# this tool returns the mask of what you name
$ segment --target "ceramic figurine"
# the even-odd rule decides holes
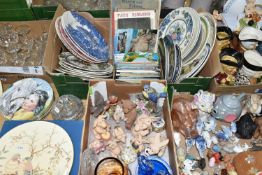
[[[132,133],[134,136],[141,135],[143,137],[149,134],[152,130],[152,126],[151,124],[155,118],[155,117],[144,115],[146,114],[143,114],[138,117],[137,118],[132,129]]]
[[[217,98],[216,103],[215,101],[214,107],[212,111],[211,115],[217,119],[222,120],[226,122],[232,122],[238,119],[240,116],[242,109],[241,101],[245,94],[242,94],[238,96],[230,95],[223,95]]]
[[[252,118],[252,115],[248,114],[243,115],[236,123],[237,127],[237,129],[236,133],[239,138],[246,139],[251,139],[253,136],[255,132],[257,127],[255,123]]]
[[[152,121],[152,125],[153,131],[158,132],[162,132],[165,128],[165,122],[163,118],[161,117],[156,117],[154,121]]]
[[[106,121],[104,118],[106,116],[102,115],[99,115],[95,120],[93,125],[93,129],[94,133],[96,139],[101,140],[105,140],[105,141],[109,140],[111,136],[110,131],[110,126]]]
[[[157,94],[156,90],[151,87],[149,86],[151,85],[144,85],[144,88],[142,94],[143,92],[144,97],[153,102],[157,104],[159,98],[165,98],[167,97],[167,93],[166,92],[158,93]]]
[[[137,105],[130,100],[121,100],[119,104],[122,108],[125,114],[126,128],[130,130],[137,117],[136,107]]]
[[[194,96],[194,101],[195,105],[199,108],[198,109],[204,112],[210,113],[213,107],[213,104],[215,100],[215,94],[211,93],[207,91],[199,90]]]
[[[108,101],[110,105],[116,105],[118,101],[118,97],[113,95],[111,95],[110,97],[109,95]]]
[[[131,141],[133,149],[137,150],[135,151],[139,153],[140,153],[144,151],[145,147],[144,146],[145,143],[147,143],[147,140],[143,139],[141,135],[138,135],[134,137]]]
[[[113,136],[114,136],[116,141],[119,142],[125,143],[126,139],[126,135],[124,131],[120,126],[116,126],[113,131]]]
[[[214,76],[215,79],[218,84],[223,85],[233,85],[235,83],[235,79],[234,76],[229,76],[227,73],[223,72],[219,72],[218,74]]]
[[[186,146],[187,152],[189,152],[191,148],[195,145],[195,139],[189,138],[187,138],[186,141]]]
[[[95,118],[96,117],[98,116],[104,111],[106,104],[106,102],[103,97],[100,93],[99,91],[95,91],[94,98],[94,100],[95,106],[92,106],[91,111],[91,112]]]
[[[186,157],[186,153],[184,149],[180,147],[178,147],[177,151],[177,155],[178,161],[182,162],[185,161]]]
[[[125,120],[125,113],[123,111],[122,107],[119,105],[117,105],[115,109],[115,111],[113,115],[113,119],[117,122],[115,123],[119,123],[121,119],[122,120]]]
[[[202,134],[201,134],[204,139],[206,143],[207,148],[210,148],[212,143],[211,137],[208,131],[203,131]]]
[[[258,117],[255,119],[255,123],[257,126],[254,136],[255,139],[257,139],[261,137],[262,137],[262,117]]]
[[[210,13],[214,15],[213,16],[216,20],[221,21],[223,19],[221,15],[221,14],[223,11],[223,7],[227,0],[212,0],[212,2],[210,6]]]
[[[182,171],[183,171],[183,173],[187,174],[191,174],[191,171],[194,171],[197,166],[197,161],[195,160],[186,159],[183,163],[184,165],[184,167]]]
[[[198,136],[195,140],[196,144],[196,147],[198,151],[201,158],[204,158],[204,154],[207,148],[207,146],[205,140],[202,136]]]
[[[137,153],[133,148],[132,146],[125,146],[122,151],[120,157],[122,161],[126,164],[129,164],[133,162],[137,159]]]
[[[99,140],[97,140],[93,141],[90,145],[90,147],[96,154],[100,154],[98,153],[102,152],[106,150],[106,147],[103,142]]]
[[[122,146],[121,148],[120,144],[118,144],[116,140],[110,140],[107,144],[108,149],[111,153],[113,157],[118,157],[120,154],[122,150]]]
[[[184,94],[180,94],[182,95],[175,95],[173,99],[172,111],[171,115],[173,123],[173,126],[176,131],[178,131],[187,138],[193,138],[199,135],[196,129],[196,124],[199,112],[198,111],[193,103],[193,96]]]
[[[173,136],[174,134],[174,137],[175,143],[177,147],[179,147],[181,140],[181,138],[180,133],[176,132],[174,132]]]
[[[163,139],[162,140],[161,135],[160,133],[156,133],[155,135],[149,138],[148,137],[149,146],[145,149],[145,153],[148,155],[158,155],[160,157],[164,154],[166,146],[168,145],[169,141],[169,139]]]
[[[250,112],[254,115],[261,115],[262,113],[262,99],[261,95],[255,94],[251,94],[246,103],[246,107],[244,108],[248,111],[246,112]]]

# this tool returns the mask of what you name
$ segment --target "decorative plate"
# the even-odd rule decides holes
[[[42,119],[50,108],[52,104],[53,100],[53,91],[50,85],[44,80],[37,78],[26,78],[28,79],[23,79],[16,82],[7,90],[3,94],[0,98],[0,111],[5,118],[9,120],[38,120]]]
[[[194,10],[188,7],[182,7],[172,11],[172,12],[167,15],[161,23],[160,26],[159,38],[163,38],[167,35],[170,35],[173,39],[174,44],[176,44],[180,46],[182,58],[184,58],[189,54],[192,49],[192,45],[194,46],[196,43],[198,39],[201,27],[200,18],[197,12]]]
[[[35,121],[20,125],[14,128],[4,135],[0,140],[0,174],[38,174],[42,174],[49,175],[47,174],[60,175],[69,175],[73,162],[74,154],[73,145],[70,138],[65,130],[59,126],[55,124],[49,122],[41,121]]]
[[[104,62],[107,62],[109,58],[109,50],[108,46],[103,37],[91,23],[86,19],[75,12],[66,11],[62,16],[62,20],[61,21],[63,29],[66,31],[69,36],[77,45],[80,48],[88,54],[95,58]]]
[[[202,69],[207,61],[214,46],[216,37],[216,23],[212,15],[208,13],[200,13],[201,18],[206,29],[206,39],[202,46],[201,45],[202,48],[200,52],[198,53],[190,64],[183,68],[185,69],[189,69],[187,72],[182,75],[181,74],[180,80],[182,80],[189,77],[192,77],[198,74]]]
[[[55,26],[58,36],[67,49],[73,54],[84,61],[88,62],[97,63],[102,62],[98,60],[97,60],[91,56],[86,54],[85,52],[78,48],[67,34],[63,28],[61,22],[61,17],[58,17],[55,23]]]
[[[247,2],[246,0],[228,0],[224,6],[222,15],[223,17],[223,22],[233,31],[239,31],[241,28],[241,19],[244,18],[245,15],[244,14],[245,4],[246,6]],[[262,4],[262,0],[256,0],[255,3],[255,4],[260,5]],[[258,28],[262,27],[262,20],[259,20],[261,21],[257,24],[257,28]],[[260,9],[261,11],[261,8]]]

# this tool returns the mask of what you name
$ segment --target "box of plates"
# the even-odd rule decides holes
[[[108,45],[109,41],[109,34],[108,30],[109,26],[109,21],[102,18],[98,19],[93,18],[90,14],[85,12],[81,13],[67,11],[60,5],[59,5],[50,27],[48,41],[48,45],[45,54],[44,64],[47,72],[54,74],[55,73],[65,74],[74,77],[78,77],[84,80],[95,79],[103,79],[112,78],[113,70],[113,66],[109,62],[109,49]]]
[[[193,8],[187,7],[180,7],[170,12],[162,21],[160,25],[159,38],[160,38],[159,49],[159,53],[161,57],[161,64],[165,79],[169,82],[173,83],[180,82],[184,79],[197,76],[201,70],[207,62],[209,58],[215,42],[216,34],[216,22],[212,15],[208,13],[197,13]]]

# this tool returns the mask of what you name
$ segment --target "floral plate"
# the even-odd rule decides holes
[[[179,45],[181,52],[182,58],[185,58],[190,52],[194,47],[198,39],[200,33],[201,27],[200,17],[199,16],[197,12],[191,8],[187,7],[182,7],[175,10],[174,10],[166,16],[163,20],[160,25],[160,29],[159,36],[160,38],[164,38],[166,35],[170,35],[172,38],[175,45]]]
[[[53,91],[49,83],[44,80],[37,78],[27,78],[18,81],[13,84],[8,90],[6,90],[0,98],[0,111],[5,118],[9,120],[38,120],[42,119],[50,108],[52,104],[53,100]]]
[[[60,175],[68,175],[70,172],[73,163],[74,153],[72,141],[66,131],[59,126],[55,124],[49,122],[41,121],[35,121],[20,125],[14,128],[5,134],[0,140],[0,174],[31,174],[42,174],[49,175],[47,174]]]
[[[77,46],[77,47],[81,48],[84,52],[100,61],[107,62],[109,58],[109,50],[108,46],[103,37],[91,23],[86,19],[75,12],[66,11],[62,16],[61,22],[62,24],[63,29],[67,32],[68,35]]]

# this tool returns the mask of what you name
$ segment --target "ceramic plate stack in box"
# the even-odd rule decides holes
[[[182,69],[180,68],[181,72],[177,73],[180,76],[176,78],[178,82],[186,78],[192,77],[197,75],[201,70],[204,66],[208,59],[214,45],[216,33],[216,23],[212,15],[208,13],[202,13],[198,14],[194,9],[187,7],[182,7],[173,11],[165,17],[160,26],[160,32],[159,37],[163,38],[170,35],[173,40],[174,44],[176,44],[180,47],[181,53]]]
[[[76,65],[72,65],[72,62],[67,62],[69,60],[60,58],[59,63],[60,67],[56,70],[73,76],[77,76],[84,79],[97,78],[108,78],[112,77],[113,70],[112,65],[108,64],[109,56],[109,50],[108,46],[103,37],[95,27],[86,19],[80,15],[76,12],[66,11],[62,16],[57,18],[55,25],[56,31],[58,36],[64,45],[75,57],[74,61],[79,63]],[[105,64],[108,69],[102,70],[104,69],[96,69],[96,67],[100,67],[104,67]],[[89,69],[85,69],[87,65]],[[79,61],[75,60],[79,58]],[[92,65],[97,64],[96,66]]]

